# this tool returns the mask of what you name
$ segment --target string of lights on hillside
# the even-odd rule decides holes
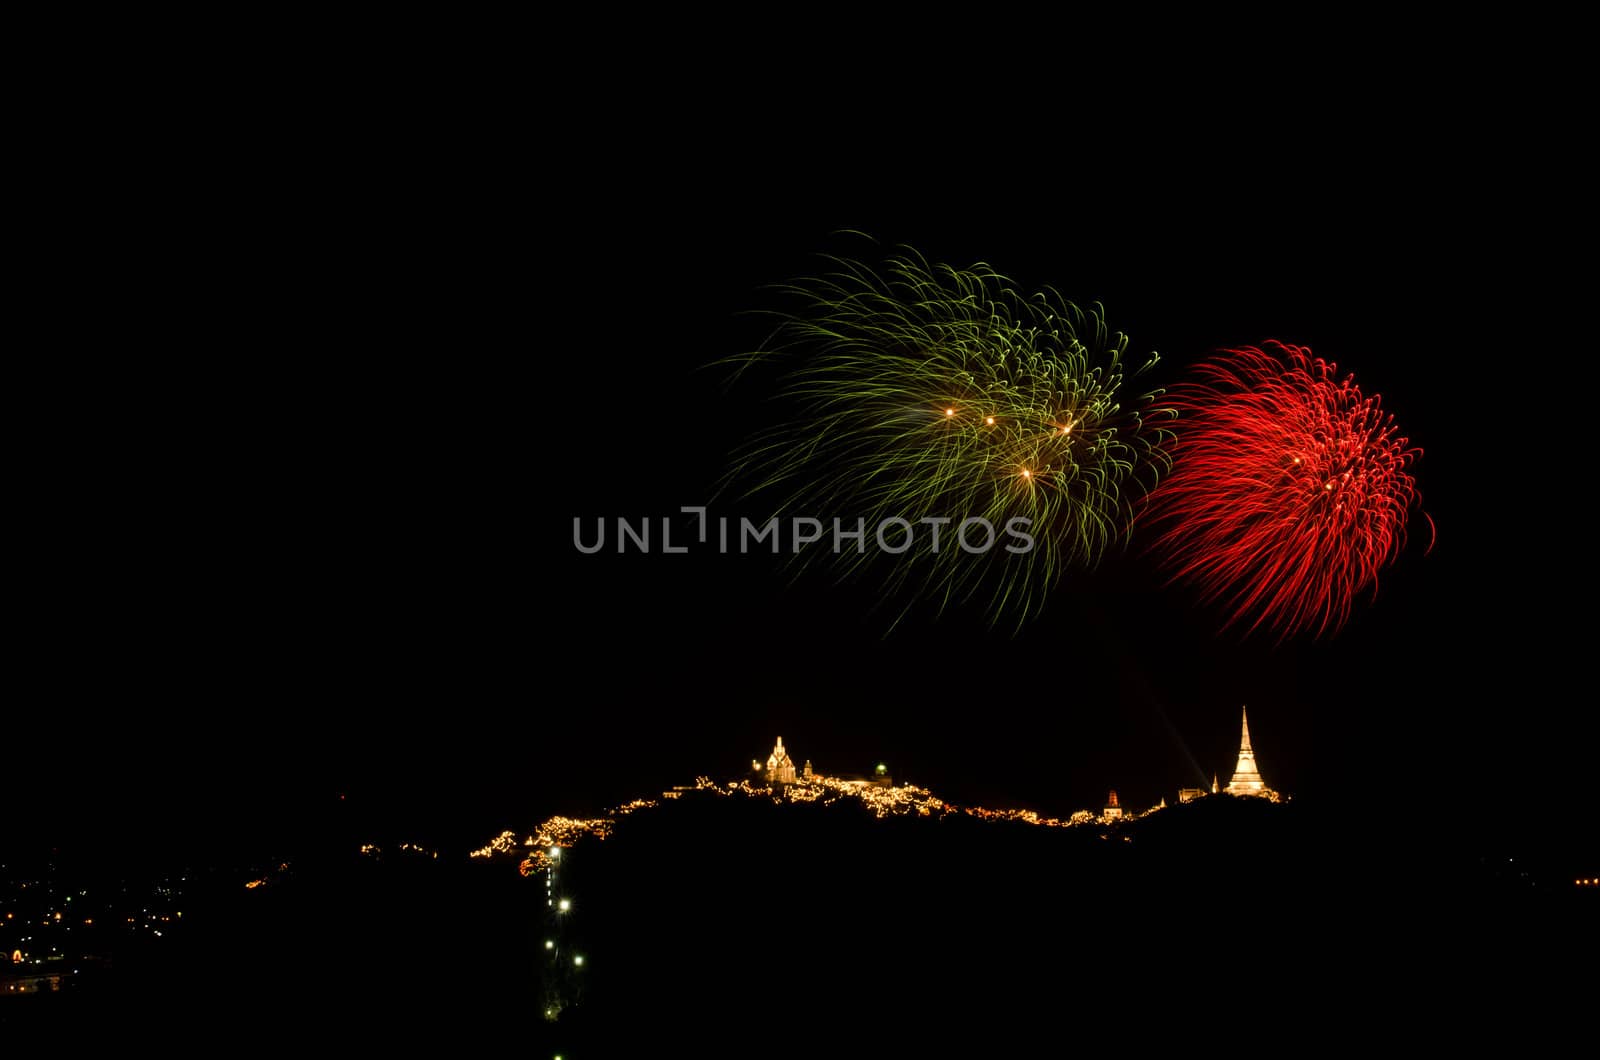
[[[1113,792],[1107,810],[1098,816],[1082,810],[1065,819],[1045,816],[1030,810],[994,810],[983,807],[954,805],[933,795],[928,789],[910,784],[893,784],[884,765],[878,767],[872,780],[815,774],[807,762],[804,774],[797,774],[780,744],[764,775],[759,761],[752,761],[752,777],[721,784],[702,775],[691,785],[662,792],[660,799],[635,799],[590,819],[556,815],[542,822],[536,831],[519,841],[515,832],[506,830],[469,855],[481,860],[524,853],[518,867],[524,877],[544,876],[546,931],[544,942],[540,1008],[546,1021],[554,1022],[581,997],[587,975],[586,958],[570,932],[576,907],[572,895],[561,883],[563,852],[585,841],[603,841],[612,836],[618,819],[696,793],[715,798],[746,798],[827,806],[855,801],[879,819],[895,816],[938,818],[957,816],[1059,828],[1132,820],[1158,809],[1124,815]]]
[[[1044,827],[1061,828],[1105,823],[1115,816],[1123,820],[1134,820],[1157,809],[1108,815],[1079,811],[1063,819],[1024,809],[994,809],[948,803],[920,786],[813,774],[786,784],[772,786],[745,778],[722,784],[701,775],[692,787],[663,791],[661,800],[635,799],[593,819],[554,816],[541,823],[536,832],[519,841],[516,833],[507,829],[470,854],[471,858],[486,859],[527,850],[519,868],[524,876],[533,876],[551,866],[551,850],[574,846],[582,840],[602,841],[612,835],[617,819],[677,798],[690,791],[725,797],[757,798],[828,806],[856,800],[879,818],[906,815],[937,818],[963,816],[992,821],[1009,821]]]
[[[1140,814],[1121,807],[1115,790],[1109,793],[1106,807],[1098,814],[1082,809],[1064,819],[1042,815],[1032,810],[960,806],[935,797],[928,789],[909,784],[894,785],[885,764],[878,764],[871,779],[836,777],[815,772],[809,760],[798,770],[780,738],[765,763],[753,758],[749,777],[722,784],[700,775],[691,787],[678,787],[662,793],[661,800],[635,799],[594,818],[551,817],[541,824],[538,831],[518,844],[514,831],[505,831],[469,856],[484,859],[532,848],[519,866],[526,877],[550,867],[551,848],[572,847],[583,839],[605,840],[620,817],[682,797],[687,792],[831,805],[855,799],[879,818],[902,815],[938,818],[957,815],[990,821],[1007,821],[1041,827],[1066,828],[1135,820],[1166,807],[1165,799]],[[1285,798],[1265,783],[1256,766],[1246,715],[1241,709],[1241,740],[1237,765],[1225,792],[1277,802]],[[1180,802],[1207,795],[1203,789],[1186,788],[1179,792]],[[1211,794],[1220,789],[1214,777]]]

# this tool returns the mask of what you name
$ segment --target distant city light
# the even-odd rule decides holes
[[[543,947],[547,950],[553,949],[555,944],[553,940],[546,940]]]
[[[559,903],[559,911],[564,912],[569,911],[571,907],[571,900],[563,898]]]
[[[574,965],[578,966],[582,966],[584,963],[584,957],[580,955],[574,957]]]

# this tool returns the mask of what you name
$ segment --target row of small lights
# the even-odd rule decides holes
[[[1100,818],[1088,811],[1078,811],[1066,819],[1042,816],[1033,811],[1014,809],[999,810],[953,805],[934,797],[928,789],[907,784],[885,789],[866,781],[829,777],[820,774],[791,786],[789,797],[798,801],[819,801],[827,805],[845,796],[860,799],[881,818],[892,812],[914,811],[923,816],[959,813],[983,819],[1013,820],[1041,826],[1062,828],[1093,823]],[[695,789],[715,794],[771,797],[765,785],[758,787],[743,779],[723,785],[704,776],[696,778]],[[610,817],[583,821],[559,818],[571,836],[569,843],[577,841],[585,832],[594,838],[604,838],[613,822]],[[560,858],[560,845],[552,845],[543,851],[537,849],[521,867],[527,877],[554,865]],[[512,850],[513,833],[507,831],[470,856],[481,857]],[[656,800],[638,800],[610,811],[615,815],[657,805]],[[550,841],[547,833],[524,840],[524,845],[538,847]],[[547,876],[547,903],[556,905]],[[570,910],[570,900],[562,899],[561,913]],[[664,792],[663,797],[678,797],[680,791]],[[1139,818],[1142,814],[1124,814],[1124,820]],[[1600,887],[1600,877],[1591,882]]]
[[[568,913],[572,907],[571,899],[563,897],[556,903],[557,913]],[[559,861],[561,850],[560,846],[552,846],[549,851],[549,857],[554,861]],[[574,955],[573,960],[574,966],[582,967],[586,961],[582,955]],[[555,940],[547,939],[543,947],[548,951],[554,950],[556,946]],[[549,881],[547,876],[547,894],[549,889]]]
[[[1576,879],[1574,882],[1575,886],[1600,886],[1600,878],[1593,878],[1589,879]]]

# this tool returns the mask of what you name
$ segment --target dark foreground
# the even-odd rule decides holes
[[[1477,1020],[1512,1014],[1533,991],[1559,1011],[1562,940],[1594,914],[1589,894],[1537,895],[1514,874],[1482,871],[1452,880],[1402,874],[1390,848],[1335,838],[1300,806],[1214,798],[1116,826],[1057,829],[965,819],[874,818],[858,806],[813,807],[692,796],[621,820],[613,837],[567,850],[551,899],[566,897],[568,912],[547,904],[544,877],[521,878],[511,861],[333,851],[266,872],[252,889],[227,874],[189,882],[180,926],[98,947],[110,956],[12,969],[0,983],[0,1021],[46,1028],[64,1038],[130,1033],[177,1045],[290,1047],[324,1035],[470,1048],[493,1044],[567,1056],[616,1055],[637,1046],[703,1056],[900,1053],[969,1032],[994,1045],[1043,1031],[1068,1042],[1228,1043],[1244,1027],[1268,1049],[1295,1048],[1317,1034],[1388,1011],[1416,1016],[1418,983],[1448,990]]]

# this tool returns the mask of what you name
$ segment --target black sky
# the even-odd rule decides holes
[[[24,444],[26,550],[14,554],[23,605],[5,767],[29,811],[17,828],[53,841],[228,833],[290,835],[342,794],[369,803],[387,826],[445,834],[512,827],[738,768],[778,736],[825,771],[864,771],[876,760],[950,798],[1070,812],[1117,790],[1138,806],[1230,769],[1244,703],[1267,780],[1320,805],[1446,804],[1465,837],[1523,829],[1507,747],[1539,740],[1552,767],[1537,801],[1559,812],[1583,715],[1569,697],[1550,692],[1565,650],[1545,594],[1582,573],[1566,566],[1578,542],[1547,517],[1553,499],[1516,476],[1553,455],[1529,439],[1565,384],[1543,366],[1569,290],[1527,253],[1563,218],[1498,168],[1484,169],[1464,131],[1348,130],[1331,139],[1267,123],[1212,142],[1142,133],[1112,152],[969,159],[948,144],[794,153],[704,131],[687,141],[641,119],[599,144],[544,125],[513,150],[480,130],[442,156],[405,143],[330,144],[197,187],[160,181],[93,217],[95,254],[65,257],[45,303],[56,328],[10,396],[37,426]],[[1028,288],[1049,284],[1076,302],[1098,301],[1169,384],[1212,349],[1275,338],[1305,345],[1353,372],[1426,452],[1416,472],[1440,539],[1425,558],[1426,528],[1340,636],[1286,644],[1216,632],[1220,616],[1160,582],[1137,549],[1061,586],[1044,617],[1014,638],[961,613],[882,636],[863,587],[788,582],[759,557],[577,555],[572,518],[661,517],[707,500],[733,446],[775,412],[758,385],[727,390],[707,364],[761,341],[765,286],[811,271],[847,228],[961,266],[983,259]]]

